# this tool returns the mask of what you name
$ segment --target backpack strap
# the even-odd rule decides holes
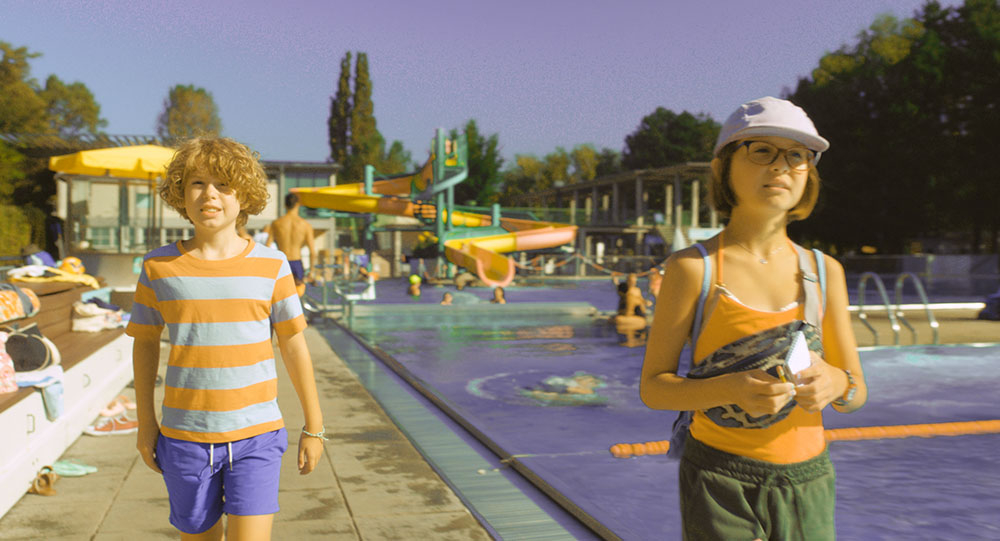
[[[827,280],[825,268],[825,258],[823,252],[814,248],[812,251],[815,256],[817,271],[821,293],[821,304],[825,311],[826,300]]]
[[[698,249],[702,257],[704,266],[704,271],[701,289],[695,311],[695,317],[692,326],[690,339],[691,343],[692,359],[695,345],[702,329],[703,323],[704,310],[711,282],[712,268],[711,260],[705,247],[701,243],[697,243],[693,246]]]
[[[800,271],[803,281],[803,288],[805,296],[805,304],[804,309],[805,321],[817,328],[821,328],[823,313],[825,307],[826,285],[825,267],[822,253],[814,249],[812,254],[807,250],[799,246],[794,245],[798,255]],[[816,273],[812,271],[810,261],[813,255],[816,255]],[[817,291],[816,283],[819,287],[819,291]]]

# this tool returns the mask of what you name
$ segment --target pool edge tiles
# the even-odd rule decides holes
[[[397,426],[484,526],[501,539],[600,539],[577,519],[556,506],[548,510],[538,504],[518,486],[529,483],[515,473],[502,471],[505,465],[481,444],[471,443],[455,431],[464,429],[439,411],[432,411],[433,405],[385,362],[370,344],[351,330],[331,321],[320,329],[321,333]],[[553,516],[553,512],[565,515],[560,519]]]

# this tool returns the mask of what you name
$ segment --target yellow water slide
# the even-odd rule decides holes
[[[515,273],[514,260],[501,254],[519,251],[554,247],[573,242],[578,228],[572,225],[501,217],[499,225],[510,233],[448,240],[445,244],[445,255],[448,260],[477,274],[481,280],[492,286],[506,286],[512,281]],[[413,174],[372,183],[372,194],[365,194],[363,182],[329,187],[292,189],[305,207],[330,209],[345,212],[381,214],[414,217],[433,217],[436,212],[434,205],[410,200],[411,184],[418,190],[425,190],[433,178],[433,160],[429,160],[422,168]],[[475,227],[493,226],[492,217],[487,215],[457,211],[450,218],[445,210],[442,219],[451,221],[454,226]]]

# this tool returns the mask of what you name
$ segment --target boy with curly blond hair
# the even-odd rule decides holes
[[[281,458],[289,443],[277,402],[277,381],[271,334],[276,332],[280,351],[304,412],[305,422],[298,444],[298,467],[301,475],[313,471],[323,451],[324,429],[310,357],[303,334],[306,325],[288,261],[282,253],[239,236],[236,229],[264,209],[267,200],[266,177],[256,154],[240,143],[224,138],[195,138],[183,144],[173,158],[159,187],[160,197],[194,225],[195,237],[156,249],[145,256],[127,334],[134,337],[133,358],[139,431],[136,445],[146,465],[163,476],[169,494],[171,523],[182,532],[182,539],[223,539],[222,513],[229,514],[226,539],[269,539],[277,502]],[[161,422],[157,422],[154,404],[154,384],[159,364],[160,336],[164,325],[168,328],[171,346],[166,375]]]

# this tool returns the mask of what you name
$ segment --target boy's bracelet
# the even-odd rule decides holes
[[[325,426],[321,431],[317,433],[312,433],[308,431],[303,426],[302,430],[302,434],[306,435],[311,437],[318,438],[324,441],[328,441],[330,439],[325,436]]]

